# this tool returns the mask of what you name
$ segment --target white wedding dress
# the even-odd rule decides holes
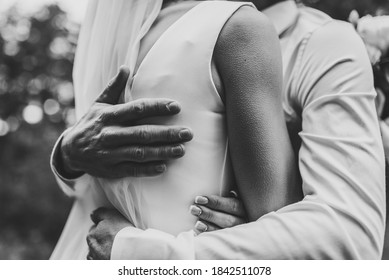
[[[132,80],[128,83],[125,95],[125,102],[140,98],[168,98],[179,101],[183,110],[176,117],[148,119],[146,123],[184,126],[192,128],[194,139],[185,145],[186,153],[183,158],[168,162],[166,173],[158,177],[146,178],[126,178],[118,180],[98,179],[85,175],[76,183],[76,200],[63,233],[52,256],[53,259],[85,259],[87,254],[86,236],[91,225],[89,215],[95,209],[103,205],[115,207],[137,227],[141,229],[156,229],[175,235],[193,229],[196,219],[187,211],[197,195],[220,194],[226,192],[231,183],[231,173],[227,150],[227,136],[224,106],[212,80],[211,64],[214,47],[221,30],[226,22],[235,11],[248,3],[241,3],[218,1],[201,1],[166,30],[156,42],[144,59]],[[133,66],[136,60],[137,52],[128,47],[131,43],[131,20],[126,13],[134,8],[129,0],[100,0],[91,2],[80,38],[74,72],[77,118],[81,117],[88,109],[107,83],[117,72],[120,66],[125,64]],[[146,32],[157,15],[160,7],[146,5],[139,13],[146,15],[147,20],[142,22],[142,32]]]

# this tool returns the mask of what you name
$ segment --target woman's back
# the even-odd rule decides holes
[[[122,64],[135,65],[136,75],[129,82],[124,101],[141,98],[167,97],[179,101],[183,112],[171,119],[157,119],[147,120],[147,124],[183,124],[194,131],[194,139],[186,147],[186,155],[175,162],[168,163],[166,174],[155,178],[108,180],[98,179],[88,176],[83,176],[84,192],[77,199],[60,240],[52,257],[66,259],[84,258],[88,248],[84,240],[92,223],[86,223],[91,212],[101,206],[112,204],[139,228],[156,228],[174,234],[191,229],[195,221],[188,212],[188,208],[196,195],[219,194],[231,183],[229,163],[227,152],[227,136],[233,167],[240,193],[250,219],[253,220],[290,202],[290,187],[294,181],[294,159],[283,116],[280,96],[282,83],[281,58],[277,36],[269,22],[254,9],[240,6],[251,4],[220,1],[184,1],[175,5],[169,17],[159,19],[144,39],[136,64],[129,48],[129,18],[126,13],[133,2],[146,3],[142,1],[116,1],[102,0],[94,2],[100,9],[90,11],[88,28],[84,30],[78,53],[74,72],[76,96],[76,110],[79,117],[84,114],[103,87]],[[219,94],[223,94],[224,104]],[[111,202],[104,201],[107,196]]]
[[[186,147],[185,157],[168,163],[166,172],[161,176],[150,178],[129,178],[113,181],[98,179],[111,203],[138,227],[159,229],[174,234],[191,229],[196,221],[187,211],[196,195],[221,194],[223,188],[231,186],[231,173],[227,151],[227,137],[225,113],[225,107],[219,95],[213,77],[218,76],[211,71],[214,48],[221,30],[232,14],[244,4],[214,1],[206,1],[174,6],[165,10],[157,20],[155,25],[146,36],[141,46],[140,55],[135,76],[129,85],[131,89],[126,91],[125,101],[142,98],[168,98],[178,101],[183,109],[175,118],[146,120],[148,124],[175,125],[186,125],[194,131],[194,138]]]

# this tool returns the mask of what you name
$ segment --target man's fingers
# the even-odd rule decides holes
[[[140,126],[128,127],[117,127],[104,130],[101,137],[101,140],[104,146],[109,147],[117,147],[135,144],[145,145],[150,144],[167,144],[187,142],[193,139],[193,134],[191,130],[187,128],[178,126],[147,125],[138,125]]]
[[[165,163],[158,162],[142,163],[125,162],[120,164],[115,167],[115,171],[113,171],[113,175],[117,178],[130,177],[151,177],[160,175],[165,172],[167,168]]]
[[[128,80],[130,73],[130,69],[126,66],[121,66],[119,71],[117,75],[109,82],[107,86],[96,100],[96,102],[100,103],[104,103],[114,105],[112,104],[117,104],[123,91],[124,90]]]
[[[87,257],[87,260],[95,260],[96,258],[96,254],[95,254],[97,243],[94,237],[93,231],[94,231],[96,226],[92,226],[88,235],[87,236],[86,241],[89,248]]]
[[[152,177],[160,175],[165,172],[167,168],[165,163],[156,161],[158,162],[147,162],[143,163],[129,162],[122,162],[112,166],[108,168],[95,170],[93,169],[85,169],[85,172],[93,176],[98,178],[115,179],[119,179],[127,177]]]
[[[193,206],[190,206],[190,213],[195,216],[208,223],[214,224],[215,225],[221,228],[226,228],[233,227],[237,225],[245,223],[245,220],[242,218],[213,210],[208,208],[204,206],[195,205],[191,205]]]
[[[112,151],[109,156],[113,159],[123,162],[136,162],[143,163],[141,162],[162,161],[166,161],[172,159],[176,159],[182,157],[185,153],[185,149],[184,145],[176,145],[172,146],[159,146],[155,147],[143,146],[135,146],[127,148],[119,148]]]
[[[211,195],[207,196],[198,196],[194,199],[196,204],[203,205],[211,209],[221,212],[240,217],[246,217],[245,209],[244,208],[243,204],[238,198],[234,197],[223,197],[214,195]]]
[[[89,250],[86,258],[88,260],[99,260],[100,258],[98,257],[97,250],[97,246],[95,242],[91,242],[93,243],[88,243]]]
[[[117,105],[112,108],[113,122],[117,123],[118,122],[122,123],[131,124],[132,122],[151,117],[169,116],[177,114],[180,112],[181,108],[178,102],[174,101],[175,100],[160,98],[156,99],[140,99],[129,102],[122,104]]]

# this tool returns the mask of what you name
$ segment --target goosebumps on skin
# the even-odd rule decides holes
[[[247,210],[249,220],[253,221],[265,214],[297,201],[298,198],[295,191],[297,174],[292,147],[289,141],[281,103],[282,81],[282,66],[280,49],[277,36],[272,26],[265,16],[249,7],[241,7],[227,23],[221,33],[215,49],[214,57],[225,91],[228,136],[229,140],[229,147],[234,170],[241,197]]]

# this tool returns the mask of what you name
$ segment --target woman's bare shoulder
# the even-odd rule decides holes
[[[239,71],[248,73],[247,71],[257,74],[267,68],[268,64],[274,68],[278,68],[281,63],[281,56],[279,40],[275,29],[271,22],[264,14],[249,6],[243,6],[235,12],[226,23],[221,32],[215,47],[214,55],[215,63],[222,78],[231,75],[237,76]],[[269,63],[267,60],[271,60]]]
[[[266,41],[267,36],[274,36],[276,31],[269,19],[265,15],[254,8],[247,5],[240,8],[234,13],[226,23],[221,32],[219,39],[219,43],[229,45],[237,42],[238,41],[250,41],[255,40]]]

